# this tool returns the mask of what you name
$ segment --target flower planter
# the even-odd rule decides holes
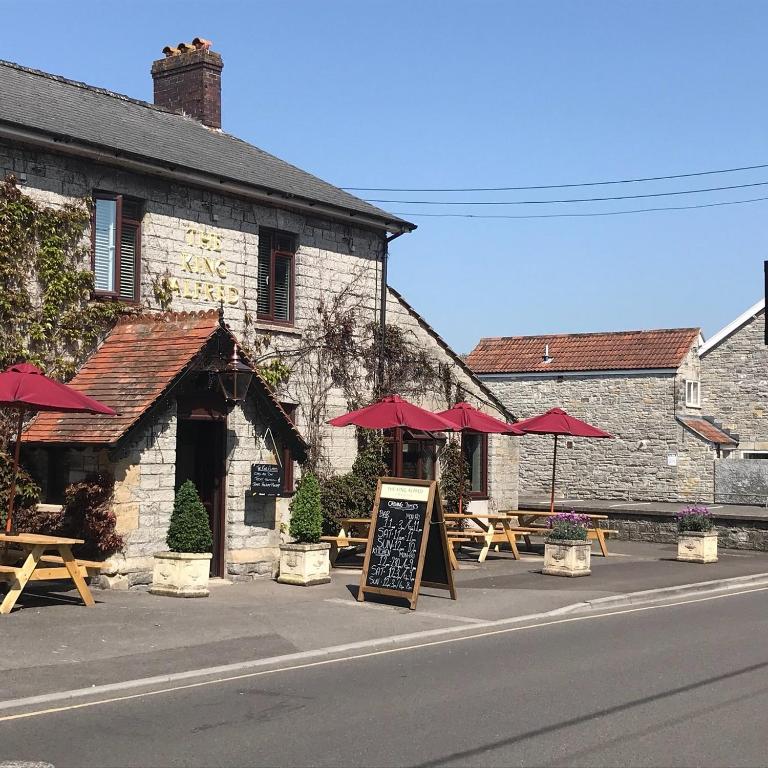
[[[677,560],[704,564],[717,562],[718,533],[713,531],[684,531],[678,533],[678,549]]]
[[[280,569],[277,581],[281,583],[305,586],[310,586],[330,582],[330,559],[329,554],[330,546],[329,542],[310,543],[300,543],[284,544],[280,546]]]
[[[590,566],[591,562],[591,542],[583,540],[572,540],[546,539],[545,545],[543,574],[549,575],[570,577],[587,576],[591,574]]]
[[[209,595],[208,584],[210,567],[211,553],[189,553],[163,552],[154,554],[153,583],[149,590],[153,594],[178,597],[205,597]]]

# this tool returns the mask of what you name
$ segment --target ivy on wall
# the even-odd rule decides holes
[[[0,182],[0,345],[0,371],[19,361],[32,362],[53,378],[63,380],[70,378],[121,314],[130,308],[118,302],[93,300],[94,277],[90,267],[90,250],[85,235],[91,216],[91,201],[84,200],[54,208],[37,202],[21,191],[15,178],[10,176]],[[0,425],[0,450],[8,449],[8,414]]]

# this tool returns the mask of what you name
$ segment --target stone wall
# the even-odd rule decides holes
[[[603,523],[601,527],[617,530],[619,539],[628,540],[676,544],[678,535],[675,519],[669,516],[644,514],[640,515],[630,515],[610,512],[608,521]],[[768,551],[768,519],[759,519],[724,517],[714,519],[715,527],[718,533],[718,545],[723,548]]]
[[[764,343],[765,315],[762,309],[757,315],[713,348],[705,352],[701,358],[701,393],[703,410],[722,423],[725,428],[739,435],[739,450],[768,451],[768,348]]]
[[[269,339],[270,348],[286,351],[301,348],[320,301],[348,290],[364,322],[377,322],[382,234],[366,228],[306,216],[69,157],[11,145],[0,141],[0,174],[14,173],[22,179],[22,191],[44,204],[58,206],[91,196],[95,190],[123,194],[144,201],[141,240],[141,308],[161,310],[154,288],[165,279],[173,288],[171,309],[193,311],[215,308],[223,298],[225,320],[238,339]],[[152,554],[164,541],[173,498],[175,450],[175,412],[167,411],[107,459],[115,462],[117,522],[126,539],[125,553],[114,561],[113,576],[126,576],[121,585],[146,580]],[[227,568],[232,577],[272,574],[277,556],[281,521],[286,521],[288,499],[260,501],[245,493],[248,469],[254,456],[254,414],[245,409],[230,415],[227,493]],[[294,326],[289,328],[259,322],[256,317],[259,227],[283,230],[296,236]],[[394,294],[388,297],[388,322],[403,324],[419,348],[428,348],[435,361],[448,366],[472,402],[493,412],[487,394],[451,354],[434,332]],[[516,506],[516,440],[494,436],[490,441],[491,491],[500,507]],[[333,472],[348,471],[356,454],[355,430],[324,428],[327,455]],[[296,419],[299,430],[307,433],[306,398],[289,384],[279,396],[298,405]],[[329,389],[323,421],[349,409],[339,388]],[[444,398],[428,396],[420,403],[425,407],[449,407]],[[73,462],[91,461],[87,453],[72,452]]]
[[[715,461],[715,501],[724,504],[741,504],[760,505],[764,506],[768,504],[768,460],[738,459],[728,458]]]
[[[614,439],[559,438],[558,445],[557,494],[559,498],[647,500],[712,500],[712,449],[675,420],[683,376],[670,373],[574,374],[539,376],[481,376],[492,390],[518,418],[525,418],[557,407],[612,434]],[[528,435],[520,440],[520,472],[519,487],[521,495],[544,496],[549,494],[551,484],[553,441],[551,436]]]

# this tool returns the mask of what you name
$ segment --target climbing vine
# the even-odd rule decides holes
[[[22,360],[37,364],[49,376],[61,380],[69,379],[91,352],[103,335],[128,308],[119,302],[93,300],[94,277],[90,267],[89,249],[84,236],[90,219],[90,201],[84,200],[54,208],[37,202],[20,190],[15,178],[10,176],[0,182],[0,328],[0,370]],[[7,447],[8,431],[6,423],[0,425],[0,451]]]

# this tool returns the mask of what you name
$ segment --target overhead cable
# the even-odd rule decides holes
[[[517,186],[481,187],[405,188],[383,187],[364,187],[348,186],[339,188],[349,191],[384,192],[481,192],[502,191],[518,191],[556,189],[636,183],[678,179],[738,172],[768,168],[768,164],[758,164],[724,169],[656,176],[585,182],[539,185]]]
[[[563,213],[516,215],[492,214],[433,213],[393,211],[397,216],[416,217],[461,218],[482,219],[530,219],[553,218],[586,217],[616,216],[621,215],[665,211],[678,211],[736,205],[759,202],[768,200],[768,196],[749,199],[679,206],[658,207],[617,211]]]
[[[764,186],[768,186],[768,181],[763,181],[744,184],[676,191],[616,196],[546,200],[492,201],[450,201],[416,200],[366,199],[366,202],[381,204],[415,204],[419,205],[468,206],[500,206],[523,205],[539,205],[592,202],[611,201],[685,195]]]

